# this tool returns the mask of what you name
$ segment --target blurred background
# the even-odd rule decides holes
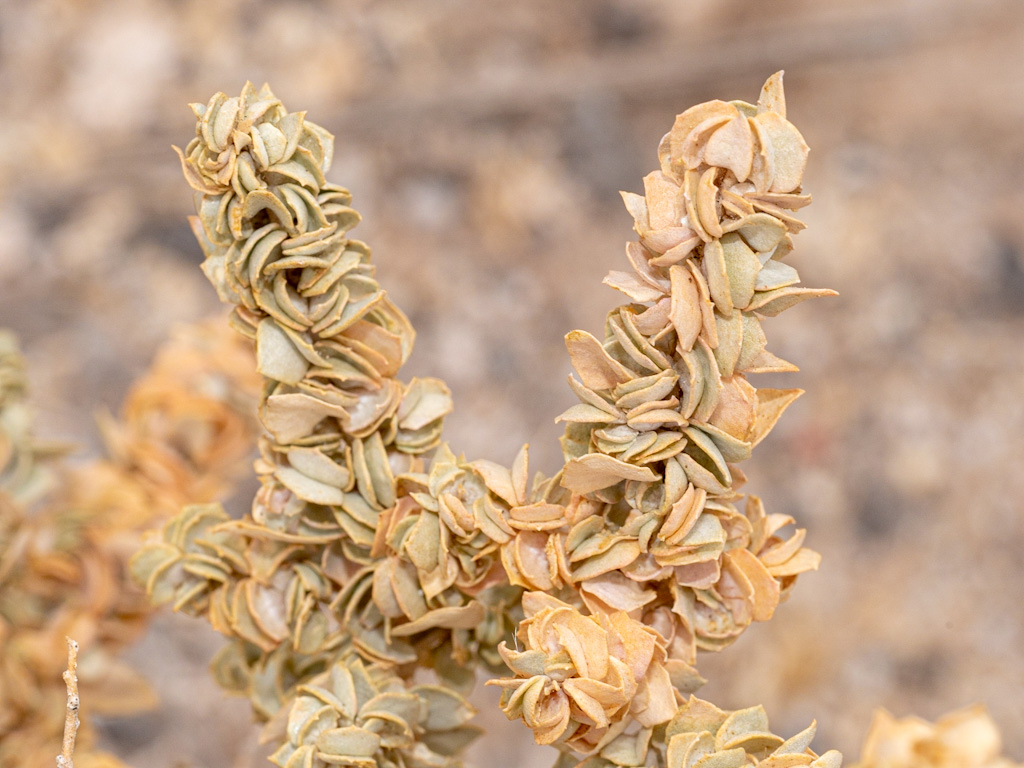
[[[1024,277],[1024,3],[1015,0],[773,0],[603,0],[260,2],[233,0],[5,0],[0,6],[0,323],[21,335],[43,435],[99,450],[95,411],[115,408],[173,326],[221,311],[185,220],[192,199],[169,145],[189,142],[194,119],[186,104],[267,80],[290,110],[303,110],[338,137],[332,180],[350,187],[365,221],[354,234],[372,244],[381,280],[418,329],[417,348],[405,374],[442,376],[456,395],[446,435],[457,451],[508,463],[526,441],[539,468],[553,473],[561,463],[553,417],[573,403],[562,336],[576,327],[600,334],[605,313],[620,300],[599,282],[607,270],[624,268],[623,244],[634,236],[617,190],[639,191],[675,114],[707,98],[756,100],[764,78],[784,67],[790,117],[813,148],[804,188],[815,196],[792,261],[808,285],[836,288],[840,297],[808,303],[766,324],[771,351],[802,366],[802,373],[756,381],[757,386],[797,386],[808,390],[744,469],[771,511],[793,514],[824,558],[820,572],[805,576],[771,623],[753,627],[732,647],[701,664],[711,682],[701,694],[730,709],[764,702],[777,732],[791,734],[817,718],[819,751],[836,746],[854,761],[874,707],[930,718],[980,699],[988,704],[1013,756],[1024,757]],[[104,725],[108,746],[134,765],[248,766],[261,764],[245,703],[223,698],[204,669],[219,641],[204,623],[165,616],[131,657],[148,672],[165,700],[161,711]],[[493,735],[475,752],[477,765],[547,766],[554,753],[531,745],[527,729],[503,721],[490,689],[478,697]]]

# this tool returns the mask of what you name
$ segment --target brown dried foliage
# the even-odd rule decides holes
[[[258,378],[252,374],[251,353],[217,323],[187,327],[161,351],[149,372],[130,392],[119,417],[102,419],[110,457],[69,470],[54,461],[56,448],[37,442],[31,431],[31,413],[25,402],[25,373],[12,336],[0,336],[0,605],[0,767],[13,768],[50,762],[64,724],[66,693],[61,679],[66,634],[81,641],[81,695],[91,713],[125,716],[152,707],[156,698],[143,678],[116,657],[120,649],[138,637],[153,609],[128,576],[127,559],[139,547],[143,532],[166,518],[183,503],[224,497],[239,476],[254,439],[252,412]],[[117,764],[114,758],[96,751],[87,716],[83,719],[76,759],[80,767]]]

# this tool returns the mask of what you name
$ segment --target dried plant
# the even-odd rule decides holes
[[[743,476],[736,463],[748,457],[800,391],[753,388],[746,374],[796,369],[768,352],[759,320],[826,291],[799,288],[797,271],[783,262],[801,225],[790,213],[810,202],[800,187],[808,147],[786,116],[781,73],[768,80],[758,104],[709,102],[682,113],[660,147],[661,169],[645,177],[645,195],[624,195],[641,239],[626,248],[633,273],[612,272],[606,281],[633,300],[608,315],[603,342],[580,330],[566,337],[581,403],[563,414],[565,467],[554,478],[531,477],[526,446],[508,469],[490,461],[466,461],[440,443],[442,422],[453,406],[447,388],[435,378],[401,383],[395,376],[412,349],[413,330],[375,280],[368,246],[347,236],[359,220],[347,191],[327,182],[334,138],[299,113],[289,113],[266,86],[192,105],[197,135],[179,155],[197,205],[192,227],[207,257],[202,267],[223,301],[233,304],[232,325],[255,343],[257,367],[264,378],[259,492],[247,517],[232,521],[217,505],[189,506],[134,558],[132,568],[154,602],[201,615],[232,640],[214,662],[220,684],[249,696],[280,766],[453,765],[474,734],[463,698],[479,666],[497,674],[505,713],[531,727],[538,742],[560,748],[563,764],[615,765],[839,765],[838,752],[817,757],[808,747],[813,728],[787,741],[771,735],[761,709],[728,713],[683,695],[704,683],[695,667],[697,650],[720,650],[754,621],[768,620],[799,574],[818,566],[818,555],[803,547],[804,531],[780,535],[792,518],[766,514],[756,496],[737,508]],[[414,673],[434,669],[439,686],[415,684]]]
[[[25,401],[25,372],[12,335],[0,334],[0,620],[0,767],[11,768],[49,763],[65,722],[66,688],[61,678],[66,634],[83,643],[77,675],[90,713],[127,715],[152,707],[156,699],[144,679],[116,656],[143,631],[151,609],[144,595],[131,583],[126,562],[139,546],[142,532],[163,521],[182,504],[225,497],[241,473],[255,437],[253,416],[258,378],[252,371],[252,353],[218,322],[185,328],[160,353],[146,376],[134,385],[117,420],[107,415],[102,422],[110,456],[72,470],[53,461],[60,451],[33,438],[31,413]],[[88,718],[83,717],[75,759],[80,768],[119,765],[114,757],[96,751]]]
[[[644,194],[622,194],[639,238],[625,248],[631,271],[612,271],[604,281],[631,299],[607,315],[602,339],[580,330],[566,336],[579,403],[562,414],[564,466],[554,477],[531,476],[526,445],[509,466],[457,456],[440,438],[452,397],[441,380],[397,378],[413,346],[413,328],[376,281],[368,246],[347,236],[359,220],[347,190],[327,182],[334,137],[299,113],[289,113],[266,86],[194,105],[196,136],[179,155],[197,205],[191,226],[207,257],[203,266],[242,339],[209,324],[188,329],[166,348],[128,398],[119,419],[101,419],[110,458],[70,471],[56,461],[64,449],[34,439],[22,362],[12,336],[0,336],[0,768],[40,764],[66,734],[58,764],[71,766],[78,726],[78,681],[95,712],[129,713],[152,705],[152,692],[115,654],[143,629],[151,608],[127,582],[128,569],[153,603],[203,617],[231,640],[214,660],[213,675],[225,689],[247,695],[280,768],[456,766],[478,732],[465,696],[482,670],[501,691],[501,710],[561,753],[555,768],[737,768],[741,766],[839,768],[839,752],[813,753],[814,724],[788,739],[775,735],[761,706],[727,712],[692,695],[703,683],[696,656],[730,645],[752,622],[770,619],[799,576],[820,563],[789,515],[767,513],[758,497],[741,493],[745,478],[740,466],[801,391],[753,387],[749,374],[797,370],[767,350],[761,320],[829,290],[803,288],[787,259],[802,225],[794,213],[811,201],[800,187],[809,148],[789,120],[779,73],[768,79],[757,103],[711,101],[681,113],[659,147],[660,168],[644,177]],[[857,768],[1013,768],[1000,754],[999,732],[982,708],[949,714],[934,724],[877,713]],[[264,428],[256,464],[261,486],[247,515],[233,520],[217,502],[228,495],[253,442],[255,412]],[[121,765],[95,748],[86,718],[75,757],[81,768]],[[83,665],[72,642],[61,686],[64,635],[83,639]],[[142,531],[167,521],[132,558]]]

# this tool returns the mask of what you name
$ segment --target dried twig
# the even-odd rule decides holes
[[[62,675],[67,688],[67,696],[66,715],[62,751],[56,758],[58,768],[74,768],[73,761],[73,754],[77,732],[80,724],[78,713],[80,702],[78,691],[77,662],[78,643],[67,636],[68,652],[68,664],[67,669]]]

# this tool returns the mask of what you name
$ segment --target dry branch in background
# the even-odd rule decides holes
[[[49,760],[65,719],[65,692],[59,684],[65,637],[73,634],[86,646],[77,675],[93,714],[130,715],[153,707],[156,698],[144,678],[117,657],[119,651],[139,637],[152,611],[127,574],[127,559],[139,546],[142,532],[167,518],[183,504],[223,498],[230,492],[252,450],[257,382],[249,350],[218,322],[184,327],[159,351],[151,368],[129,393],[120,415],[101,419],[110,455],[72,470],[55,462],[58,448],[37,442],[32,432],[32,414],[26,403],[26,372],[12,336],[0,333],[0,767],[38,766]],[[78,766],[113,766],[117,760],[94,749],[94,732],[85,718],[78,745]]]

